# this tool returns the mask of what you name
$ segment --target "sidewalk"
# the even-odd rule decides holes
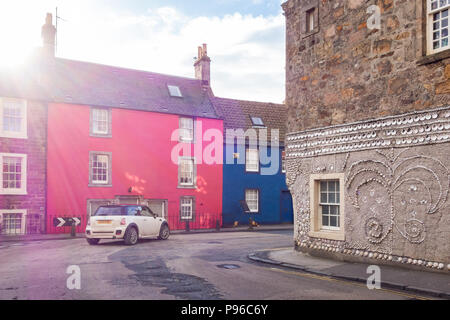
[[[344,262],[315,257],[295,251],[293,247],[292,249],[285,249],[269,251],[260,251],[250,254],[249,258],[254,261],[285,267],[323,276],[359,282],[366,283],[369,276],[367,273],[368,264]],[[382,287],[406,291],[448,299],[450,299],[450,275],[419,271],[380,265]]]
[[[212,233],[235,232],[253,232],[276,231],[293,230],[293,225],[269,225],[265,226],[261,226],[257,227],[250,231],[248,226],[237,227],[235,228],[223,228],[218,231],[216,229],[194,230],[187,232],[184,230],[175,230],[171,231],[171,235],[186,234],[193,234]],[[85,238],[84,234],[77,234],[75,238],[71,237],[70,234],[37,234],[35,235],[30,235],[12,236],[0,235],[0,243],[11,242],[32,242],[37,241],[60,240],[71,240],[76,239]]]

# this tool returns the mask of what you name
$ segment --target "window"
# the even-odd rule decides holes
[[[259,153],[258,149],[250,149],[250,148],[246,150],[246,171],[249,172],[259,172]]]
[[[194,119],[192,118],[187,118],[184,117],[180,118],[180,127],[179,134],[180,138],[179,138],[181,142],[193,142],[194,140]]]
[[[27,139],[27,104],[25,100],[2,98],[0,98],[0,136],[10,138]]]
[[[26,183],[27,185],[27,155],[17,154],[0,154],[1,171],[0,180],[0,194],[7,195],[25,195],[27,192]]]
[[[192,220],[194,216],[194,198],[192,197],[182,197],[180,201],[180,216],[181,220]]]
[[[339,230],[340,226],[340,185],[339,181],[320,181],[320,200],[319,205],[322,218],[322,229]]]
[[[26,210],[0,210],[0,223],[1,227],[0,229],[0,233],[4,235],[22,235],[26,233],[26,214],[27,214]]]
[[[103,187],[112,185],[111,178],[111,153],[90,152],[90,186],[103,186]]]
[[[175,97],[183,97],[179,87],[178,86],[168,85],[168,89],[169,89],[170,96]]]
[[[428,14],[427,17],[428,31],[427,35],[428,43],[428,54],[437,53],[449,49],[450,49],[449,38],[449,20],[450,0],[427,0],[427,10]]]
[[[259,117],[251,117],[252,122],[253,126],[260,127],[264,127],[264,123],[262,119]]]
[[[315,174],[311,175],[310,182],[311,225],[309,235],[311,237],[342,241],[345,241],[344,208],[343,194],[344,192],[344,173],[336,173],[334,174]]]
[[[282,151],[282,160],[281,158],[282,173],[286,173],[286,151]]]
[[[100,137],[111,137],[111,109],[95,108],[91,108],[91,136]]]
[[[180,158],[179,161],[179,186],[182,187],[194,187],[196,182],[195,179],[196,174],[195,173],[195,160],[192,158]]]
[[[259,190],[255,189],[247,189],[245,193],[245,198],[247,205],[250,210],[251,213],[255,213],[259,212]]]
[[[314,31],[316,23],[315,22],[315,8],[312,8],[306,12],[306,32],[308,33]]]

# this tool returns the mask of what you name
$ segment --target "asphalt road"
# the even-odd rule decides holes
[[[335,281],[293,271],[252,262],[247,258],[248,254],[258,250],[284,248],[293,246],[292,232],[288,231],[278,232],[251,232],[174,235],[167,241],[149,240],[140,242],[136,247],[126,247],[122,242],[112,241],[104,241],[98,246],[89,246],[84,239],[0,244],[0,299],[162,299],[166,300],[179,299],[189,299],[214,300],[219,299],[250,300],[355,299],[408,299],[421,298],[406,293],[383,290],[368,290],[364,285],[342,281]],[[67,268],[74,265],[79,266],[81,273],[81,289],[69,290],[67,286]]]

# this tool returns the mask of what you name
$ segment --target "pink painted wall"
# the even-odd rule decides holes
[[[77,231],[84,232],[86,223],[87,199],[112,199],[119,195],[142,195],[146,199],[167,199],[169,220],[172,229],[184,228],[184,224],[179,223],[180,196],[196,196],[196,213],[211,218],[207,221],[195,221],[202,228],[213,228],[218,218],[221,223],[222,193],[222,164],[207,165],[197,164],[197,189],[178,189],[178,165],[171,162],[171,150],[178,142],[171,142],[172,132],[179,128],[179,116],[122,109],[112,109],[112,138],[102,138],[90,137],[90,108],[86,106],[59,104],[50,104],[48,111],[48,150],[47,167],[48,171],[47,230],[52,233],[68,231],[63,229],[55,230],[53,223],[53,216],[70,216],[83,218],[83,223]],[[112,187],[89,187],[89,151],[112,152]],[[201,122],[203,131],[214,128],[223,132],[223,121],[219,120],[198,118],[196,123]],[[218,159],[223,159],[222,152],[223,144],[220,144]],[[131,186],[135,190],[131,193],[127,192]],[[203,149],[209,144],[204,142]]]

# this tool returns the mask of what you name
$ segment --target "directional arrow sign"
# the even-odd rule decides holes
[[[73,225],[77,226],[81,224],[81,218],[73,217],[75,218],[54,218],[53,221],[54,226],[58,228],[63,227],[69,227]]]

